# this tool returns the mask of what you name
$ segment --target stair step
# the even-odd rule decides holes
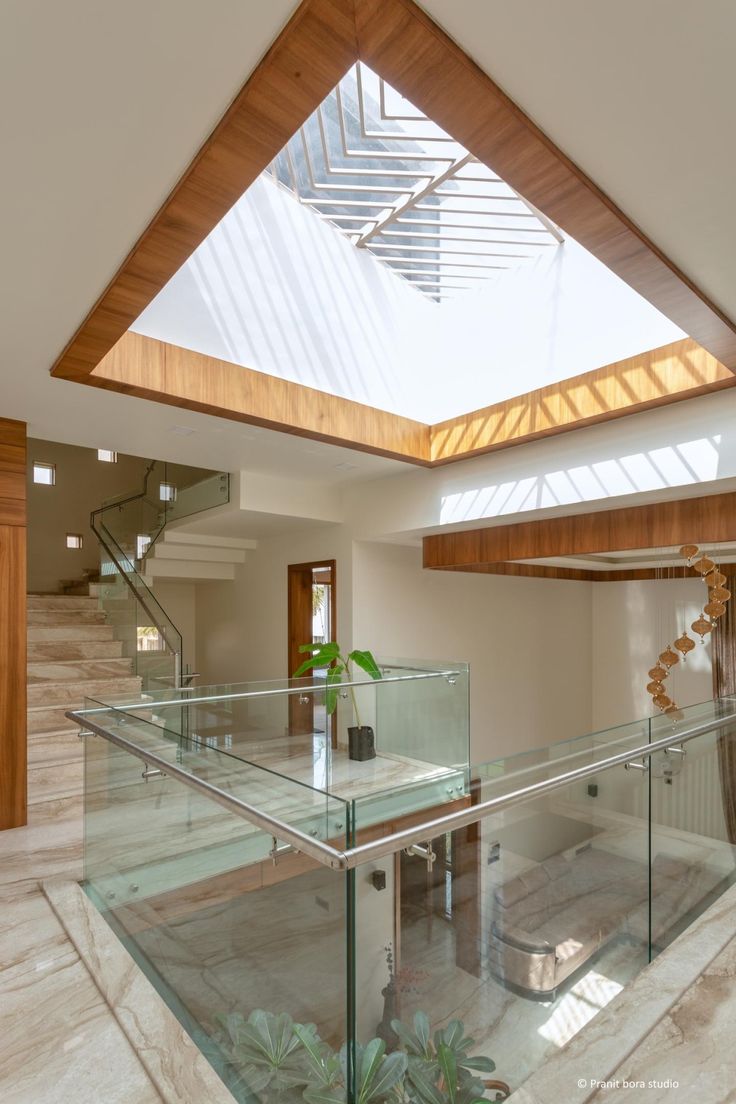
[[[90,679],[70,682],[45,683],[41,685],[28,686],[28,707],[41,706],[63,705],[67,708],[82,706],[87,698],[98,700],[103,703],[123,697],[137,698],[141,691],[141,679],[132,675],[127,678]]]
[[[113,628],[105,624],[70,624],[68,625],[29,625],[28,630],[28,641],[34,643],[48,642],[105,641],[113,640]]]
[[[179,527],[167,527],[157,543],[187,545],[200,545],[224,548],[247,550],[252,550],[258,547],[258,541],[251,539],[230,537],[189,532]]]
[[[75,596],[89,596],[98,597],[101,589],[101,584],[78,584],[65,587],[65,595],[70,597]]]
[[[61,763],[78,763],[84,759],[84,747],[83,740],[79,738],[79,728],[74,731],[58,731],[29,734],[28,739],[28,768],[46,768]]]
[[[176,560],[197,561],[209,563],[217,562],[221,563],[244,564],[247,557],[244,550],[236,548],[225,548],[204,544],[193,545],[179,544],[158,544],[154,546],[152,553],[147,562],[150,566],[151,557],[155,560]]]
[[[98,609],[65,609],[53,608],[51,609],[29,609],[27,615],[27,625],[68,625],[105,624],[105,612]]]
[[[118,640],[90,641],[71,641],[67,639],[59,641],[33,641],[29,640],[27,652],[28,663],[59,662],[88,659],[110,659],[122,657],[123,642]]]
[[[104,659],[68,659],[56,661],[48,660],[30,662],[27,669],[29,687],[53,683],[75,682],[92,679],[106,679],[123,678],[132,675],[133,666],[132,659],[121,657]]]
[[[42,595],[28,594],[27,599],[27,610],[95,610],[99,606],[96,598],[87,596],[49,595]]]
[[[147,573],[152,579],[167,578],[172,578],[191,580],[233,580],[235,576],[235,565],[228,563],[218,563],[214,562],[154,559],[147,562]]]
[[[28,774],[28,806],[32,807],[41,803],[81,797],[84,789],[84,766],[83,757],[76,760],[29,767]],[[76,742],[81,743],[75,735]]]

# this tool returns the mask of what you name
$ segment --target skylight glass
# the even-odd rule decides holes
[[[357,63],[287,144],[269,168],[272,175],[304,204],[338,227],[359,248],[368,250],[397,274],[434,300],[450,297],[561,244],[563,237],[555,225],[364,64]]]

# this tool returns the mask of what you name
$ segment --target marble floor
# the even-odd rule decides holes
[[[101,1104],[159,1104],[161,1098],[40,887],[43,879],[53,876],[80,877],[82,856],[81,801],[72,799],[32,807],[29,826],[0,833],[0,1092],[2,1104]]]

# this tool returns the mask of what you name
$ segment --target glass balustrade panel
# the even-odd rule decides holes
[[[321,1062],[329,1052],[338,1055],[350,1036],[347,963],[348,914],[346,877],[297,853],[265,831],[182,782],[165,768],[180,768],[291,823],[312,836],[346,846],[349,808],[337,799],[243,762],[236,777],[215,748],[190,747],[185,738],[142,720],[110,712],[91,715],[106,731],[164,759],[164,774],[158,774],[129,751],[99,736],[85,736],[85,888],[99,910],[238,1100],[272,1102],[326,1087],[337,1100],[345,1096],[340,1064]]]

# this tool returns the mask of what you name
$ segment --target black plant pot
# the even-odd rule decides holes
[[[372,759],[376,757],[374,732],[371,726],[348,727],[349,749],[349,758],[358,761],[364,761]]]

